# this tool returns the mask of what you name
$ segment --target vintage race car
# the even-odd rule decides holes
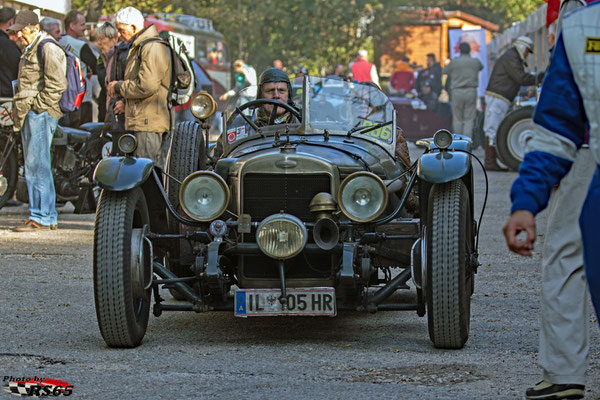
[[[133,347],[139,345],[145,335],[151,304],[156,317],[164,311],[228,311],[238,317],[285,316],[336,316],[339,311],[412,310],[428,318],[429,335],[436,348],[462,348],[469,335],[470,303],[477,266],[477,226],[474,216],[470,139],[442,130],[421,143],[428,149],[413,165],[404,165],[396,156],[397,129],[394,108],[384,93],[372,86],[308,76],[295,94],[295,106],[269,99],[252,99],[224,117],[224,128],[217,146],[208,146],[206,119],[215,112],[215,101],[206,93],[195,96],[191,108],[198,120],[180,123],[173,134],[167,170],[147,159],[131,157],[135,149],[135,137],[125,134],[118,143],[125,156],[104,159],[95,170],[95,182],[103,189],[97,211],[94,246],[94,288],[97,317],[102,336],[110,347]],[[294,115],[288,124],[257,126],[256,110],[266,105],[280,107]]]

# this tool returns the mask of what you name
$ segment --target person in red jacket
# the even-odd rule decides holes
[[[414,70],[409,66],[407,57],[404,57],[403,60],[398,63],[396,70],[392,75],[390,79],[390,93],[403,95],[409,92],[414,89],[415,85],[415,81]]]

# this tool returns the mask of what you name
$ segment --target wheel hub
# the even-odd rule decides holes
[[[534,127],[532,119],[526,119],[520,121],[513,125],[513,126],[510,130],[508,137],[509,150],[512,156],[519,160],[523,160],[527,143],[533,136],[534,131]]]
[[[6,192],[8,189],[8,181],[6,177],[2,174],[0,174],[0,196],[3,196]]]
[[[132,230],[131,237],[131,261],[132,286],[133,296],[138,299],[145,299],[147,296],[147,290],[150,284],[152,274],[150,269],[151,267],[151,257],[149,254],[149,246],[145,244],[144,229],[137,228]]]

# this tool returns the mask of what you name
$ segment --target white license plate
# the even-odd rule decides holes
[[[281,293],[281,289],[237,289],[235,293],[235,316],[241,317],[258,316],[272,316],[293,315],[316,316],[336,316],[335,292],[334,288],[328,287],[319,287],[317,288],[296,288],[286,290],[287,301],[285,308],[279,300]]]

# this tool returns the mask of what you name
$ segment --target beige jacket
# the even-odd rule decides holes
[[[13,109],[14,126],[17,131],[22,128],[25,118],[30,109],[40,113],[46,111],[53,117],[59,119],[63,116],[59,106],[59,101],[67,87],[66,70],[67,65],[65,52],[57,44],[47,43],[43,46],[44,69],[42,70],[37,54],[38,45],[41,41],[52,37],[44,32],[40,32],[30,45],[25,48],[20,60],[18,77],[17,92],[14,98]]]
[[[164,44],[155,41],[147,43],[140,49],[140,43],[151,37],[158,37],[158,32],[155,26],[151,25],[143,30],[134,41],[130,49],[127,59],[124,80],[116,86],[116,90],[126,99],[125,122],[125,128],[132,131],[167,132],[170,128],[170,114],[167,99],[171,76],[171,67],[170,52]]]

